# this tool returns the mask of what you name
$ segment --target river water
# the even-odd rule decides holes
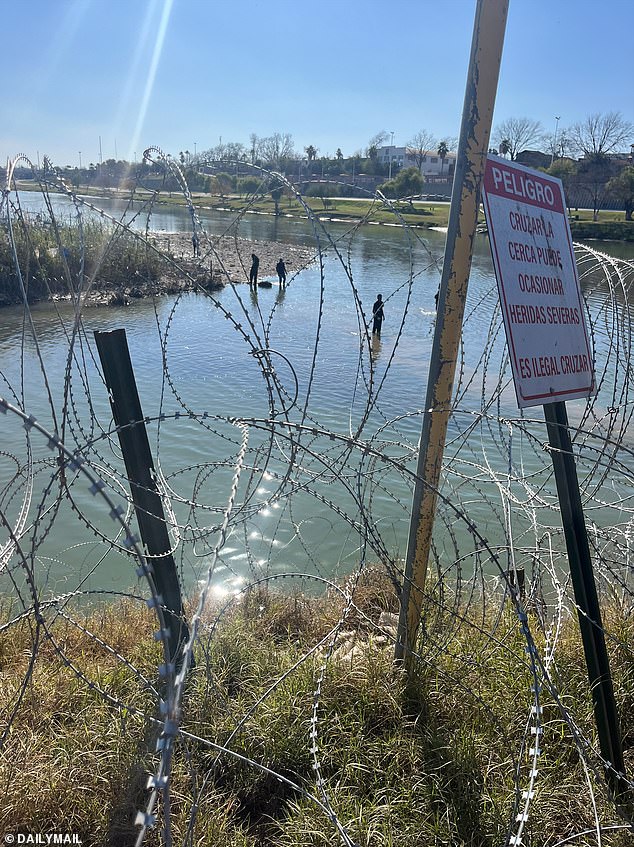
[[[274,286],[252,295],[246,285],[228,286],[211,297],[201,294],[133,301],[128,307],[86,309],[78,323],[70,303],[38,305],[27,316],[20,307],[0,310],[1,393],[89,458],[114,500],[126,506],[119,452],[93,340],[93,333],[124,326],[157,468],[169,508],[175,556],[186,585],[203,580],[221,536],[223,511],[235,488],[236,505],[212,580],[219,595],[265,575],[304,572],[330,577],[353,571],[360,561],[398,560],[405,552],[417,441],[435,318],[434,295],[438,287],[445,235],[437,231],[413,232],[397,227],[367,225],[353,231],[350,224],[245,214],[234,227],[230,215],[203,210],[201,220],[209,234],[219,236],[230,228],[244,238],[307,245],[321,258],[289,280],[286,291]],[[507,421],[519,418],[508,369],[487,237],[476,237],[456,400],[449,436],[449,462],[436,547],[436,560],[454,563],[471,555],[474,524],[494,549],[508,549],[509,465],[521,465],[521,532],[526,532],[537,507],[525,508],[526,478],[534,477],[536,490],[548,479],[549,465],[535,443],[546,438],[542,423],[528,424],[519,433]],[[110,592],[134,585],[134,563],[116,544],[119,540],[105,504],[80,473],[62,491],[44,438],[34,431],[29,439],[20,419],[6,415],[3,440],[4,515],[22,534],[20,560],[34,563],[36,584],[47,594],[86,588]],[[605,326],[619,299],[594,271],[583,282],[600,361],[610,358],[614,332]],[[192,229],[188,211],[171,207],[152,211],[150,229],[175,233]],[[366,327],[377,292],[386,300],[382,338],[370,338]],[[617,374],[595,401],[594,413],[612,406]],[[22,207],[32,214],[44,211],[38,194],[21,195]],[[125,212],[123,203],[99,198],[96,203],[115,218]],[[55,216],[69,216],[72,208],[61,198],[52,200]],[[570,419],[584,421],[586,405],[569,403]],[[548,497],[540,524],[556,526]],[[241,443],[248,433],[245,461],[237,480]],[[634,249],[615,244],[615,253],[632,257]],[[274,268],[261,268],[261,276],[273,279]],[[248,432],[232,419],[249,419]],[[507,492],[499,494],[506,474]]]

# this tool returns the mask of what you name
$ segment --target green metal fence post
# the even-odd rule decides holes
[[[156,587],[164,602],[166,623],[170,631],[169,640],[171,661],[175,661],[180,646],[188,636],[188,629],[184,620],[180,584],[173,556],[162,503],[155,481],[155,470],[124,329],[94,333],[108,391],[115,425],[119,427],[118,436],[125,464],[142,542],[151,560]]]

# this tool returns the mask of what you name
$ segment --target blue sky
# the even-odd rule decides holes
[[[369,138],[381,130],[393,131],[395,144],[404,144],[423,127],[438,136],[458,136],[476,0],[163,0],[0,0],[3,40],[0,69],[4,84],[0,102],[0,159],[24,152],[35,161],[45,153],[58,165],[83,163],[98,162],[100,136],[103,157],[133,158],[152,144],[174,154],[185,149],[201,151],[223,140],[249,143],[249,134],[291,133],[297,151],[312,143],[323,155],[341,149],[346,156],[366,147]],[[553,132],[558,114],[561,129],[593,112],[620,111],[627,120],[634,121],[634,77],[632,73],[633,0],[511,0],[494,120],[525,116],[540,120],[546,130]]]

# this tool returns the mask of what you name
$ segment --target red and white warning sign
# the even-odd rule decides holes
[[[593,364],[561,180],[495,156],[488,156],[483,188],[484,206],[510,355],[518,403],[520,408],[588,396],[596,392]]]

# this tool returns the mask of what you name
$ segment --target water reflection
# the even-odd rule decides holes
[[[380,357],[381,353],[382,346],[381,341],[381,336],[374,332],[371,336],[371,355],[374,362],[377,363]]]

